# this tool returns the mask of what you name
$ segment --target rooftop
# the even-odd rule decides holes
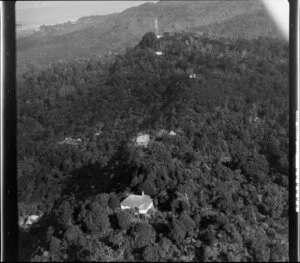
[[[142,195],[134,195],[132,194],[130,195],[121,202],[121,209],[133,209],[137,208],[139,211],[139,213],[146,214],[153,206],[153,202],[150,196],[146,195],[143,192]]]
[[[150,135],[148,134],[138,134],[138,136],[137,136],[135,141],[136,145],[141,146],[147,147],[150,141]]]
[[[63,144],[76,145],[80,144],[82,141],[80,138],[76,139],[70,138],[72,137],[68,137],[63,140],[57,143],[59,144]]]

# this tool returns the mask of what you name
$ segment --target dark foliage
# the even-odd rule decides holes
[[[242,261],[288,261],[288,255],[288,107],[288,45],[278,40],[266,38],[229,40],[182,32],[175,34],[166,34],[160,39],[154,39],[153,33],[148,33],[135,48],[129,50],[108,63],[95,59],[58,63],[43,70],[31,69],[18,78],[18,165],[20,216],[42,212],[43,218],[28,230],[20,233],[22,260],[69,261]],[[142,193],[151,195],[156,209],[148,217],[120,210],[120,202],[128,192]],[[133,142],[139,132],[148,133],[151,141],[147,147],[139,147]],[[80,138],[82,142],[75,144],[60,144],[66,137]],[[160,47],[164,55],[157,57],[153,51]],[[196,78],[189,78],[192,71]],[[172,129],[175,135],[169,134]]]
[[[142,248],[150,244],[154,234],[152,226],[148,224],[144,223],[138,223],[133,229],[133,234],[132,232],[133,238],[133,246],[136,248]]]
[[[116,214],[118,226],[122,229],[129,229],[131,225],[131,217],[130,213],[129,213],[126,211],[121,211]]]

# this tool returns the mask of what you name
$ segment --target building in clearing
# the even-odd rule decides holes
[[[161,138],[162,136],[167,134],[168,135],[173,136],[178,135],[173,131],[168,132],[167,130],[161,129],[160,131],[156,132],[156,136],[157,138]]]
[[[160,56],[163,55],[162,51],[156,51],[155,54]]]
[[[83,142],[82,141],[80,138],[76,139],[70,138],[72,137],[68,137],[66,138],[62,141],[58,142],[58,144],[64,144],[73,145],[77,145]]]
[[[20,217],[19,220],[19,226],[22,228],[26,229],[30,227],[32,225],[39,221],[42,215],[42,214],[40,215],[31,215],[27,217]]]
[[[137,146],[142,146],[147,147],[150,141],[150,135],[148,134],[138,134],[138,135],[135,142]]]
[[[141,214],[146,214],[149,210],[153,208],[153,202],[150,196],[149,195],[145,195],[143,191],[142,194],[143,195],[130,195],[121,202],[121,209],[125,210],[128,209],[138,209],[138,212]]]

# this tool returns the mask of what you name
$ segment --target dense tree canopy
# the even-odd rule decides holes
[[[21,238],[22,259],[120,261],[129,260],[232,261],[287,260],[287,247],[288,130],[288,45],[278,40],[266,38],[229,40],[214,38],[189,33],[165,34],[161,39],[155,39],[153,33],[147,33],[137,46],[104,62],[96,58],[55,64],[44,70],[30,70],[18,78],[18,158],[19,200],[22,213],[29,213],[33,208],[45,215],[37,227],[38,231],[43,231],[50,226],[54,228],[44,249],[50,251],[46,255],[43,250],[31,251],[32,245],[36,240],[33,233],[29,242],[26,237]],[[142,193],[150,194],[157,210],[149,219],[119,211],[120,200],[128,192]],[[138,147],[131,142],[138,132],[150,133],[151,142],[147,148]],[[82,143],[71,145],[63,142],[67,137],[80,138]],[[162,57],[155,54],[156,50],[163,51]],[[172,129],[177,135],[167,134]]]

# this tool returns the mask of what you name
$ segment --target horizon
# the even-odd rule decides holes
[[[123,12],[126,9],[144,4],[147,2],[159,2],[157,1],[102,1],[100,2],[94,1],[27,1],[16,1],[16,23],[19,31],[32,30],[38,29],[41,25],[49,25],[47,26],[69,22],[73,22],[81,18],[81,17],[97,15],[106,15]],[[57,12],[58,8],[60,12]]]
[[[106,15],[123,12],[125,10],[129,8],[139,6],[148,2],[156,3],[160,1],[102,1],[101,2],[95,1],[16,1],[16,18],[17,32],[38,30],[40,26],[45,25],[51,26],[52,25],[76,21],[82,17],[97,15]],[[286,40],[289,38],[289,5],[287,0],[262,0],[258,0],[263,4]],[[60,12],[57,11],[59,7]]]

